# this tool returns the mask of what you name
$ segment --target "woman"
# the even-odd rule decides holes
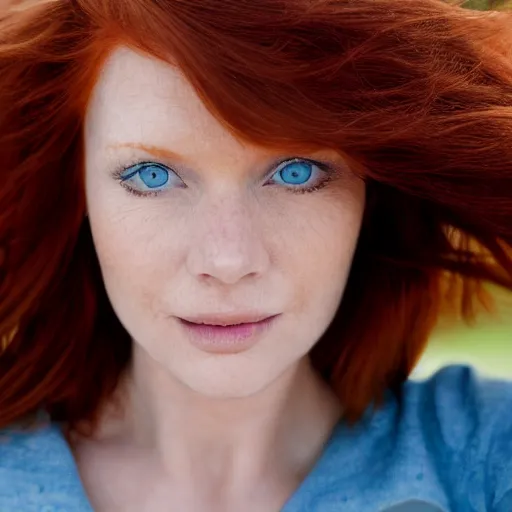
[[[512,25],[511,18],[472,13],[436,0],[122,0],[51,0],[19,4],[4,13],[0,25],[0,248],[0,332],[4,338],[0,364],[0,510],[5,511],[353,511],[512,511],[512,384],[479,379],[469,367],[447,367],[423,383],[407,380],[440,314],[451,310],[472,319],[487,281],[512,290],[512,63],[501,43]]]

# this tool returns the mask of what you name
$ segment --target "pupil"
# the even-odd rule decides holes
[[[157,166],[152,165],[145,168],[141,169],[140,174],[141,179],[145,185],[151,188],[157,188],[162,186],[166,184],[169,180],[168,173],[161,169]]]
[[[285,181],[296,184],[304,182],[308,180],[311,175],[311,170],[308,164],[296,162],[288,166],[282,172],[282,176]]]

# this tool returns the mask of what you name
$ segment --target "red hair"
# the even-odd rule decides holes
[[[111,395],[131,356],[131,340],[116,318],[105,293],[84,209],[82,126],[88,100],[108,53],[121,43],[173,63],[181,69],[211,112],[234,134],[253,143],[273,148],[300,149],[332,148],[342,152],[367,182],[368,205],[350,277],[338,315],[311,353],[314,364],[338,394],[348,417],[355,419],[388,388],[399,387],[414,366],[446,302],[469,319],[481,295],[480,283],[491,282],[512,290],[512,59],[503,41],[512,31],[512,16],[472,12],[435,0],[197,0],[175,1],[121,0],[34,0],[5,12],[0,19],[0,330],[5,346],[0,358],[0,426],[44,406],[54,417],[75,426],[84,420],[93,426],[101,406]],[[449,282],[457,284],[458,293],[450,293]]]

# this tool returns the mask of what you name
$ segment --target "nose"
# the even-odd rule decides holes
[[[258,220],[243,198],[224,198],[204,206],[195,212],[192,242],[190,248],[187,259],[188,272],[197,278],[227,285],[232,285],[243,279],[260,277],[268,269],[270,258],[265,246],[264,237],[258,225]]]

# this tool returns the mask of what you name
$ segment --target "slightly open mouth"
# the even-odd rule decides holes
[[[261,320],[253,322],[229,323],[216,323],[210,324],[212,323],[198,322],[193,322],[180,318],[180,321],[188,325],[193,326],[217,327],[221,328],[225,328],[241,326],[255,325],[263,323],[269,320],[274,317],[268,317]]]
[[[237,353],[248,349],[257,343],[262,337],[272,326],[275,318],[280,315],[276,315],[254,322],[221,325],[217,324],[197,323],[179,318],[181,324],[184,328],[188,338],[194,346],[204,351],[214,353]]]

